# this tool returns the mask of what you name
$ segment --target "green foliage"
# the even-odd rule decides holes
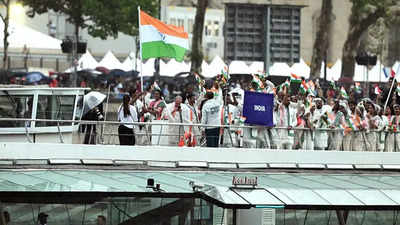
[[[70,23],[74,24],[80,28],[87,28],[90,35],[94,37],[105,39],[110,36],[116,38],[119,32],[120,32],[130,35],[137,35],[138,31],[138,6],[140,6],[142,10],[152,15],[157,15],[158,9],[158,0],[20,0],[23,4],[30,7],[28,15],[32,17],[36,14],[42,14],[51,10],[60,13],[67,15],[67,19]]]
[[[364,19],[370,14],[380,11],[382,12],[382,17],[388,20],[391,15],[390,14],[390,9],[397,4],[398,4],[398,0],[351,0],[352,4],[352,15],[353,15],[350,20],[350,22],[357,23],[357,21],[360,21]]]

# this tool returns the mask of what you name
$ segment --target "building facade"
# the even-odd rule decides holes
[[[223,29],[225,18],[224,9],[216,9],[210,8],[206,10],[203,34],[203,50],[206,60],[211,60],[217,55],[223,58],[224,52],[224,40]],[[195,18],[196,12],[196,8],[192,7],[180,6],[173,6],[169,5],[171,6],[166,6],[165,10],[161,10],[165,12],[164,17],[162,13],[162,17],[161,20],[169,24],[172,24],[178,26],[182,26],[189,35],[189,49],[191,45],[193,33],[193,26]]]
[[[284,6],[266,5],[244,4],[227,3],[226,5],[225,44],[225,59],[228,61],[236,60],[249,61],[258,61],[281,62],[291,63],[298,62],[300,58],[300,16],[301,8],[298,6]]]

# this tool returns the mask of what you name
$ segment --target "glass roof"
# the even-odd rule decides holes
[[[146,187],[148,178],[153,178],[156,184],[160,184],[162,190],[166,193],[193,193],[193,189],[188,183],[192,181],[204,188],[197,190],[224,204],[231,205],[309,205],[332,206],[391,206],[400,204],[400,175],[370,174],[322,174],[300,173],[286,174],[242,173],[210,171],[206,172],[202,171],[197,172],[159,171],[105,170],[56,170],[6,170],[0,171],[0,191],[31,192],[141,192],[150,192]],[[258,185],[255,190],[251,188],[244,189],[232,187],[233,176],[252,177],[257,177]]]

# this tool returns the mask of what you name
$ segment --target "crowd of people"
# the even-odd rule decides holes
[[[253,75],[253,79],[249,81],[241,81],[240,84],[232,85],[221,77],[211,83],[199,82],[199,91],[187,92],[183,95],[177,95],[172,103],[167,104],[163,96],[163,92],[156,83],[143,92],[132,88],[126,96],[118,114],[120,122],[149,121],[165,120],[171,123],[183,123],[187,125],[172,125],[168,127],[168,144],[174,146],[243,147],[251,147],[277,149],[332,150],[357,151],[400,151],[400,137],[397,133],[397,128],[400,124],[400,89],[392,79],[383,87],[375,86],[369,97],[364,97],[364,92],[359,83],[349,84],[339,87],[332,81],[323,89],[317,80],[288,80],[276,86],[262,75]],[[242,116],[244,91],[253,91],[274,94],[274,102],[273,113],[274,127],[253,126],[245,123],[246,118]],[[149,144],[149,135],[136,136],[136,140],[132,143],[121,139],[126,133],[120,131],[121,144]],[[148,128],[144,126],[125,126],[130,129],[129,134],[137,134]],[[226,125],[239,125],[227,129]],[[192,126],[187,124],[197,124]]]

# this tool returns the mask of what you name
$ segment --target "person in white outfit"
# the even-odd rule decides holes
[[[185,104],[182,104],[182,97],[178,95],[178,96],[175,97],[175,101],[171,103],[166,105],[166,110],[164,110],[164,114],[163,118],[167,119],[169,123],[189,123],[189,114],[190,110],[188,108]],[[168,127],[168,141],[170,146],[177,146],[180,141],[185,138],[185,132],[189,131],[188,130],[188,127],[184,127],[183,125],[171,125],[169,126]]]
[[[205,96],[205,100],[202,103],[200,107],[201,111],[201,123],[204,125],[215,125],[220,126],[221,124],[221,114],[222,106],[221,102],[215,99],[214,98],[214,94],[211,92],[207,92]],[[220,127],[205,127],[204,132],[206,137],[207,143],[207,147],[218,147],[219,143]]]
[[[138,116],[136,110],[134,106],[130,105],[130,98],[128,95],[124,95],[123,98],[123,104],[119,107],[118,112],[118,120],[121,124],[118,128],[118,130],[120,145],[135,145],[135,140],[134,125],[130,123],[137,122],[138,120]]]
[[[297,110],[297,103],[296,106],[291,106],[289,99],[289,95],[287,93],[283,98],[283,99],[282,103],[278,106],[278,110],[277,127],[282,127],[284,128],[279,128],[277,132],[278,133],[278,137],[280,137],[280,141],[276,143],[278,149],[283,149],[283,148],[291,150],[293,146],[294,142],[294,131],[295,130],[291,129],[297,125],[297,116],[296,118]]]

